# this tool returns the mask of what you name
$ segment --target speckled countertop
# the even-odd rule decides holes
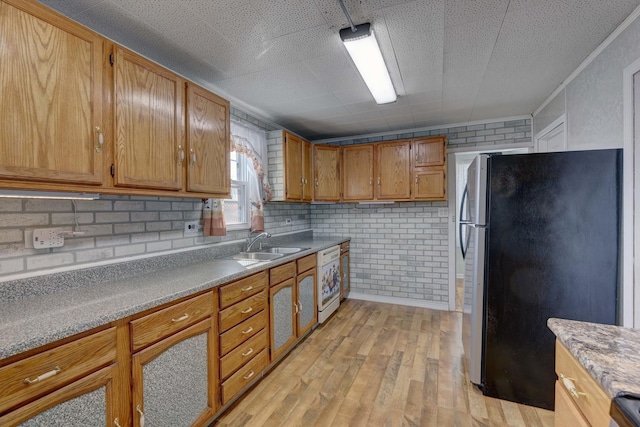
[[[287,242],[287,246],[310,248],[252,268],[245,268],[235,260],[215,258],[230,255],[206,249],[196,250],[184,253],[90,269],[85,272],[81,270],[70,273],[39,277],[35,280],[18,283],[0,283],[0,360],[8,357],[91,329],[134,314],[261,271],[346,241],[349,238],[318,238],[308,233]]]
[[[612,398],[623,392],[640,393],[640,330],[616,326],[552,318],[548,322],[548,326],[571,353]]]

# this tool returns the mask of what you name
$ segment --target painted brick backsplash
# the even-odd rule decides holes
[[[448,228],[447,217],[438,217],[438,210],[447,207],[447,202],[401,202],[387,205],[361,205],[352,203],[317,205],[311,206],[311,222],[315,233],[342,235],[350,235],[352,239],[350,247],[352,280],[351,285],[352,292],[387,297],[392,297],[437,302],[448,302]]]
[[[399,139],[403,139],[427,136],[446,135],[448,147],[453,148],[463,146],[467,147],[524,143],[530,143],[532,138],[531,127],[531,119],[519,119],[521,120],[502,121],[483,124],[477,124],[465,126],[449,127],[418,131],[407,131],[396,134],[380,136],[371,136],[362,138],[348,139],[330,143],[330,145],[347,145],[376,142]]]
[[[194,220],[202,222],[202,203],[200,199],[185,199],[126,196],[102,196],[100,200],[76,201],[76,214],[72,202],[67,200],[26,199],[18,200],[0,199],[0,279],[17,274],[44,271],[59,267],[78,266],[104,260],[124,260],[128,257],[246,238],[249,230],[228,231],[224,237],[184,236],[184,222]],[[309,205],[290,203],[272,203],[265,205],[265,228],[273,234],[311,229]],[[25,244],[25,239],[30,241],[33,228],[59,227],[68,230],[84,231],[85,235],[66,239],[63,247],[36,250]],[[285,224],[285,219],[291,219],[291,224]]]

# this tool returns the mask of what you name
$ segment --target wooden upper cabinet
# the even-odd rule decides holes
[[[409,140],[403,141],[376,144],[376,198],[380,200],[390,200],[407,199],[411,198],[410,153],[411,144]]]
[[[229,102],[222,98],[208,91],[193,84],[187,83],[187,190],[197,192],[212,193],[224,195],[230,194],[230,135]]]
[[[413,188],[412,193],[412,199],[417,200],[446,200],[446,136],[436,136],[432,137],[418,138],[412,140],[412,184]]]
[[[446,137],[442,136],[436,136],[438,137],[418,138],[413,140],[413,167],[418,168],[422,167],[443,166],[445,163],[445,145]]]
[[[33,2],[13,1],[0,1],[0,92],[2,96],[0,111],[2,122],[0,129],[0,179],[98,185],[103,183],[103,150],[100,145],[100,132],[103,126],[102,107],[102,37]]]
[[[304,143],[302,139],[285,131],[284,139],[284,162],[286,197],[289,200],[302,200],[304,187],[303,166],[303,147]]]
[[[313,145],[314,173],[314,200],[321,201],[340,201],[340,146],[317,145]]]
[[[374,196],[373,185],[374,144],[361,144],[343,147],[343,162],[342,166],[343,188],[343,200],[347,201],[372,200]]]
[[[306,202],[311,202],[313,199],[313,194],[312,175],[313,171],[312,160],[312,155],[311,144],[307,141],[303,140],[302,151],[302,169],[303,191],[303,195],[302,200]]]
[[[179,190],[183,188],[183,164],[188,160],[184,140],[184,81],[177,75],[138,55],[116,45],[115,49],[114,96],[114,151],[115,169],[114,182],[115,186],[156,189]]]

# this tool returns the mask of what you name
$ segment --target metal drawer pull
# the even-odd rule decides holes
[[[119,423],[119,418],[115,418],[114,423],[115,426],[117,427],[121,427],[121,425]]]
[[[255,375],[255,373],[252,369],[250,372],[250,373],[243,377],[246,381],[247,380],[251,378]]]
[[[136,410],[140,415],[139,418],[139,425],[140,427],[144,427],[145,419],[144,414],[140,407],[140,405],[137,405]]]
[[[251,285],[245,288],[241,288],[241,291],[244,292],[248,292],[252,290],[253,288],[253,286]]]
[[[578,392],[573,382],[575,380],[564,375],[564,374],[560,373],[559,376],[564,386],[571,395],[576,399],[578,399],[581,395],[586,397],[586,393],[580,392]]]
[[[245,353],[241,353],[243,357],[249,356],[250,355],[254,352],[253,348],[250,347],[248,351]]]
[[[295,313],[298,314],[299,312],[299,308],[297,303],[295,302],[294,301]]]
[[[39,382],[47,379],[53,376],[54,376],[61,371],[61,368],[57,365],[54,369],[38,376],[32,379],[30,378],[25,378],[23,382],[23,383],[27,384],[31,384]]]
[[[172,318],[171,321],[174,323],[183,321],[189,318],[189,314],[186,313],[180,317],[176,319]]]
[[[247,309],[241,311],[242,314],[247,314],[253,311],[252,307],[248,307]]]
[[[242,331],[242,334],[249,334],[249,333],[253,332],[253,327],[249,327],[246,331]]]

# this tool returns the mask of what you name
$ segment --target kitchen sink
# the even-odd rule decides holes
[[[310,248],[292,247],[271,247],[269,248],[264,248],[259,250],[259,253],[282,254],[291,254],[299,252]]]
[[[279,258],[285,255],[282,253],[258,252],[241,252],[233,256],[230,258],[237,260],[250,260],[267,261]]]

